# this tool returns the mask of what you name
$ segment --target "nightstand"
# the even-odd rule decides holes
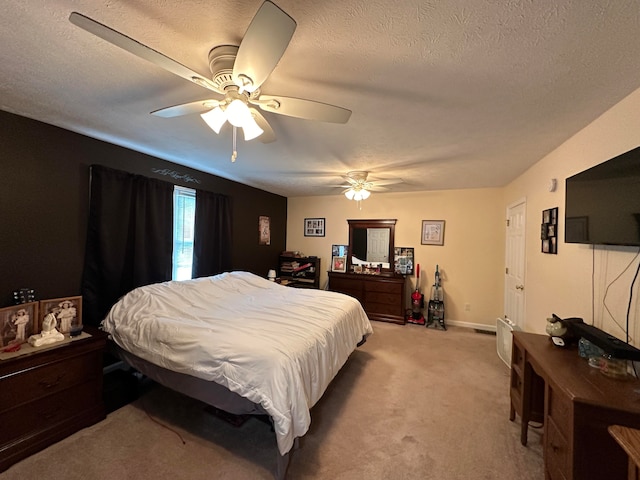
[[[105,410],[102,397],[103,379],[102,363],[107,334],[96,329],[85,329],[90,336],[83,336],[70,342],[0,361],[0,448],[0,471],[4,471],[14,463],[72,434],[105,418]]]

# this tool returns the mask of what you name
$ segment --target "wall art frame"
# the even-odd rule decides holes
[[[325,218],[304,218],[304,237],[325,237]]]
[[[444,246],[444,240],[445,220],[422,220],[421,241],[421,245],[431,245]]]
[[[558,228],[558,207],[547,209],[542,211],[541,237],[541,252],[548,254],[557,254],[558,240],[557,242]]]

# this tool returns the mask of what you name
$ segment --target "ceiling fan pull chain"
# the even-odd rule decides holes
[[[237,127],[233,126],[232,139],[232,144],[233,142],[232,149],[232,154],[231,159],[232,163],[236,161],[237,157],[236,143],[237,135]]]

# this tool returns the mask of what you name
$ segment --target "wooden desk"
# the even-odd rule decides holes
[[[619,425],[613,425],[608,427],[608,430],[612,436],[628,455],[628,480],[636,480],[640,479],[640,430]]]
[[[608,426],[616,424],[640,429],[640,382],[634,379],[618,380],[607,377],[597,370],[589,366],[586,359],[580,357],[576,348],[562,348],[554,346],[548,336],[521,332],[513,332],[512,362],[510,391],[511,399],[510,419],[514,421],[516,412],[522,419],[521,442],[526,445],[528,421],[542,421],[544,425],[543,445],[546,479],[626,479],[628,459],[624,451],[608,432]]]

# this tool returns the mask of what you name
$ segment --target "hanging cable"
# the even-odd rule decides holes
[[[626,342],[629,343],[629,332],[630,314],[631,304],[632,306],[633,291],[636,280],[640,271],[640,263],[639,261],[635,274],[631,283],[630,289],[629,300],[626,315]],[[637,257],[640,253],[640,249],[636,256]]]
[[[232,154],[231,159],[232,163],[236,161],[237,157],[236,143],[237,137],[237,127],[233,126],[232,137]]]

